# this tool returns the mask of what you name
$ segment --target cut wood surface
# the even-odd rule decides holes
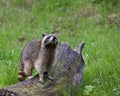
[[[51,70],[51,76],[55,79],[52,81],[48,81],[44,84],[42,84],[38,83],[38,76],[37,74],[34,78],[20,82],[16,84],[3,89],[0,89],[0,96],[62,96],[61,91],[62,89],[67,88],[71,88],[68,86],[76,87],[80,86],[83,77],[84,61],[82,55],[82,50],[84,46],[84,42],[83,42],[77,46],[73,51],[68,43],[60,43],[57,48],[56,54],[55,61]]]

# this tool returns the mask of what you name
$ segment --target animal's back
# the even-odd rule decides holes
[[[38,57],[39,52],[41,45],[41,40],[32,40],[31,42],[27,43],[25,47],[23,48],[21,56],[21,60],[25,60],[28,59],[32,61],[30,62],[35,62],[35,61]]]

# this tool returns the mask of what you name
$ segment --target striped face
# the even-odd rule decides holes
[[[45,35],[43,34],[42,44],[49,45],[47,44],[57,45],[58,43],[58,41],[56,35],[54,34]]]

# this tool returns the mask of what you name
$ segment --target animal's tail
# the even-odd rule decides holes
[[[20,63],[20,65],[18,75],[18,80],[20,81],[24,81],[26,76],[24,72],[24,67],[22,63]]]

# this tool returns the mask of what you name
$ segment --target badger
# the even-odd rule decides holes
[[[21,53],[21,57],[19,66],[18,79],[20,81],[26,80],[25,79],[26,77],[31,78],[32,74],[32,70],[34,69],[38,72],[39,78],[39,82],[43,84],[45,83],[45,77],[47,77],[47,79],[52,80],[53,80],[49,74],[51,67],[54,61],[55,56],[55,52],[58,44],[58,40],[56,34],[47,34],[49,35],[42,34],[42,39],[40,40],[33,40],[30,42],[26,44]]]

